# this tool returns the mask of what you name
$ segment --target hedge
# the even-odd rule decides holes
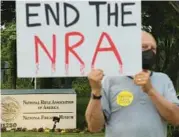
[[[83,129],[87,127],[86,121],[85,118],[85,112],[89,101],[89,97],[77,97],[77,128],[79,129]]]

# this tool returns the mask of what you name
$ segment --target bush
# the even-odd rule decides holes
[[[89,97],[77,97],[77,127],[78,129],[82,129],[82,130],[86,127],[87,127],[86,121],[85,118],[85,112],[89,101]]]
[[[14,132],[18,130],[16,128],[12,128],[11,131],[15,131]]]
[[[77,79],[73,81],[72,84],[72,88],[76,91],[77,95],[81,97],[84,96],[89,96],[91,92],[91,89],[87,78],[85,77],[80,78],[82,77],[78,78],[75,78]]]
[[[27,131],[27,128],[22,128],[22,131],[25,132]]]
[[[7,131],[6,127],[1,127],[1,132],[6,132]]]
[[[80,133],[80,129],[75,129],[74,128],[73,133]]]
[[[78,129],[82,129],[83,130],[87,126],[85,118],[85,112],[89,101],[89,97],[91,92],[91,90],[88,79],[85,77],[79,77],[81,78],[76,78],[76,80],[74,80],[72,84],[72,88],[76,91],[77,95],[77,127]]]
[[[178,130],[174,130],[173,133],[173,137],[179,137],[179,128]]]
[[[23,128],[19,127],[15,130],[19,132],[23,130],[21,129]]]
[[[44,132],[44,129],[43,128],[39,128],[38,131],[39,132]]]
[[[47,133],[51,131],[51,129],[47,128],[46,129],[45,127],[44,132],[48,132]]]
[[[33,132],[37,132],[37,128],[33,128],[32,131]]]
[[[175,127],[171,125],[168,125],[168,136],[166,137],[179,137],[179,127]]]
[[[59,128],[54,130],[56,131],[54,132],[61,132],[63,130]]]

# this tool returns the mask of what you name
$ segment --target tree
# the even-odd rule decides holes
[[[7,23],[11,22],[11,21],[15,20],[15,1],[1,1],[1,25]]]
[[[7,28],[3,30],[1,34],[2,34],[2,40],[1,44],[2,54],[2,58],[1,56],[2,61],[7,61],[9,65],[9,70],[8,70],[11,76],[11,78],[10,76],[8,80],[11,84],[12,82],[12,88],[16,89],[16,76],[17,78],[16,70],[17,66],[15,65],[17,65],[16,60],[16,39],[15,26],[15,22],[14,22],[7,24]]]
[[[161,71],[167,73],[170,77],[177,88],[177,79],[179,79],[178,72],[179,74],[179,66],[178,68],[179,59],[179,17],[178,19],[179,14],[177,6],[179,7],[179,3],[178,2],[174,2],[162,1],[164,2],[156,1],[144,1],[146,2],[142,2],[143,7],[143,24],[146,28],[150,27],[150,30],[157,40],[158,46],[157,53],[157,60],[155,68],[156,71]]]
[[[2,38],[1,41],[1,62],[7,62],[8,66],[5,70],[7,77],[7,82],[6,80],[3,84],[2,82],[2,88],[10,88],[14,89],[19,88],[33,88],[31,84],[30,83],[30,79],[27,79],[17,78],[17,70],[16,53],[16,28],[15,21],[10,22],[12,23],[6,23],[6,27],[1,33]],[[5,68],[0,68],[3,69]]]
[[[175,10],[179,13],[179,1],[171,1],[169,2]]]

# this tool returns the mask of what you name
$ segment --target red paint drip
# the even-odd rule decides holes
[[[121,65],[120,64],[119,69],[120,74],[123,74],[123,65]]]
[[[39,68],[39,64],[37,62],[36,64],[36,76],[38,74]]]
[[[55,72],[56,70],[56,68],[55,63],[52,63],[52,67],[50,68],[52,68],[52,72]]]
[[[81,64],[80,69],[81,74],[84,74],[84,67],[85,63],[84,62],[80,57],[75,50],[75,48],[80,47],[84,41],[84,37],[82,33],[78,32],[70,32],[66,34],[65,37],[65,71],[66,75],[68,75],[69,65],[69,57],[70,53],[73,54],[73,57],[77,57],[76,58],[79,62]],[[75,43],[72,45],[70,45],[70,37],[80,37],[80,40],[76,43]]]
[[[83,64],[81,64],[80,69],[81,75],[84,75],[84,71],[85,65]]]
[[[65,74],[68,75],[69,67],[69,65],[67,64],[65,64]]]
[[[41,47],[43,51],[47,56],[51,62],[52,63],[52,67],[51,67],[53,72],[55,71],[56,57],[56,36],[57,35],[53,34],[52,39],[52,55],[50,55],[50,53],[47,49],[46,45],[41,40],[38,36],[34,36],[35,46],[35,60],[37,67],[36,73],[38,73],[39,68],[38,64],[39,66],[39,47]]]

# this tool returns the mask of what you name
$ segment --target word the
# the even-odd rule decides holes
[[[45,3],[46,4],[36,3],[26,3],[25,7],[26,11],[26,26],[29,27],[38,27],[43,25],[47,25],[48,26],[52,24],[53,21],[57,26],[63,25],[61,24],[64,23],[63,26],[68,27],[75,25],[80,19],[80,12],[84,12],[79,9],[73,5],[68,3],[61,3],[57,2],[52,5]],[[135,3],[129,3],[125,2],[117,3],[112,3],[115,5],[113,8],[111,3],[103,2],[89,2],[89,6],[90,6],[95,8],[90,8],[95,10],[96,14],[95,16],[94,14],[94,21],[96,21],[96,26],[98,27],[103,23],[100,20],[101,12],[101,8],[106,8],[107,14],[106,18],[107,22],[105,22],[108,26],[112,26],[112,25],[116,26],[116,27],[120,25],[123,27],[137,26],[136,25],[135,21],[126,22],[125,20],[125,16],[132,16],[132,11],[128,10],[125,10],[125,7],[130,7],[135,6]],[[43,8],[44,12],[43,11],[44,15],[42,15],[37,12],[33,11],[34,10],[41,9],[39,8]],[[73,17],[70,17],[70,22],[68,17],[69,15],[69,11],[74,12],[74,13]],[[39,20],[34,22],[32,22],[33,18],[35,18]],[[112,17],[114,20],[114,24],[111,24]]]

